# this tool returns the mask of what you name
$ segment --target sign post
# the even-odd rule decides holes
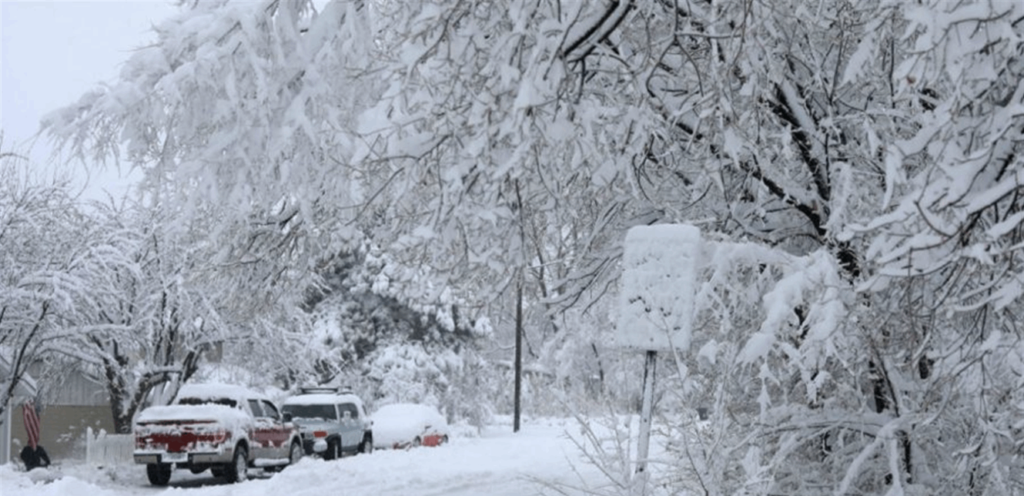
[[[624,244],[623,259],[622,291],[620,295],[620,312],[616,340],[620,346],[645,351],[643,394],[634,484],[634,493],[644,495],[648,478],[647,464],[649,456],[651,425],[653,414],[656,380],[657,354],[659,350],[684,352],[690,348],[696,277],[701,240],[699,228],[687,225],[654,225],[633,227],[627,233]]]
[[[639,493],[643,494],[647,484],[648,477],[646,469],[649,452],[650,434],[652,425],[653,409],[653,401],[656,377],[657,351],[647,350],[646,354],[643,383],[643,392],[637,453],[638,460],[636,469],[637,483],[639,487]]]

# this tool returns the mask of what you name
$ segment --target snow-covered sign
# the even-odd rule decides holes
[[[692,319],[695,295],[695,278],[700,251],[701,237],[699,229],[691,225],[669,224],[633,227],[627,232],[624,248],[619,320],[616,333],[616,341],[620,346],[648,350],[687,350],[691,341]]]

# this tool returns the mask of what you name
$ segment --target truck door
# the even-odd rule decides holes
[[[253,458],[268,458],[268,448],[272,435],[271,431],[272,425],[265,416],[263,410],[260,400],[254,399],[248,399],[247,402],[253,416],[253,432],[250,433],[250,448]]]
[[[268,430],[267,434],[268,442],[268,449],[274,452],[271,458],[288,458],[290,446],[289,443],[291,436],[291,429],[285,425],[281,414],[275,405],[269,401],[265,400],[261,400],[261,404],[264,418],[268,423]]]

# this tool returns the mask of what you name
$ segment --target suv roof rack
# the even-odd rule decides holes
[[[300,388],[300,393],[305,394],[324,393],[347,394],[352,394],[352,389],[348,387],[328,386],[304,386]]]

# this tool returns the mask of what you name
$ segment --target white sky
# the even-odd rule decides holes
[[[55,167],[49,163],[51,147],[45,138],[30,142],[38,127],[40,119],[48,112],[72,103],[82,94],[101,82],[113,80],[133,49],[156,38],[149,28],[176,12],[176,8],[170,0],[78,1],[1,0],[0,5],[0,126],[4,133],[4,150],[15,146],[22,152],[31,144],[31,158],[42,174],[51,174]],[[120,178],[117,170],[92,171],[87,175],[80,166],[75,166],[75,175],[88,198],[105,199],[104,189],[120,196],[128,181]]]

